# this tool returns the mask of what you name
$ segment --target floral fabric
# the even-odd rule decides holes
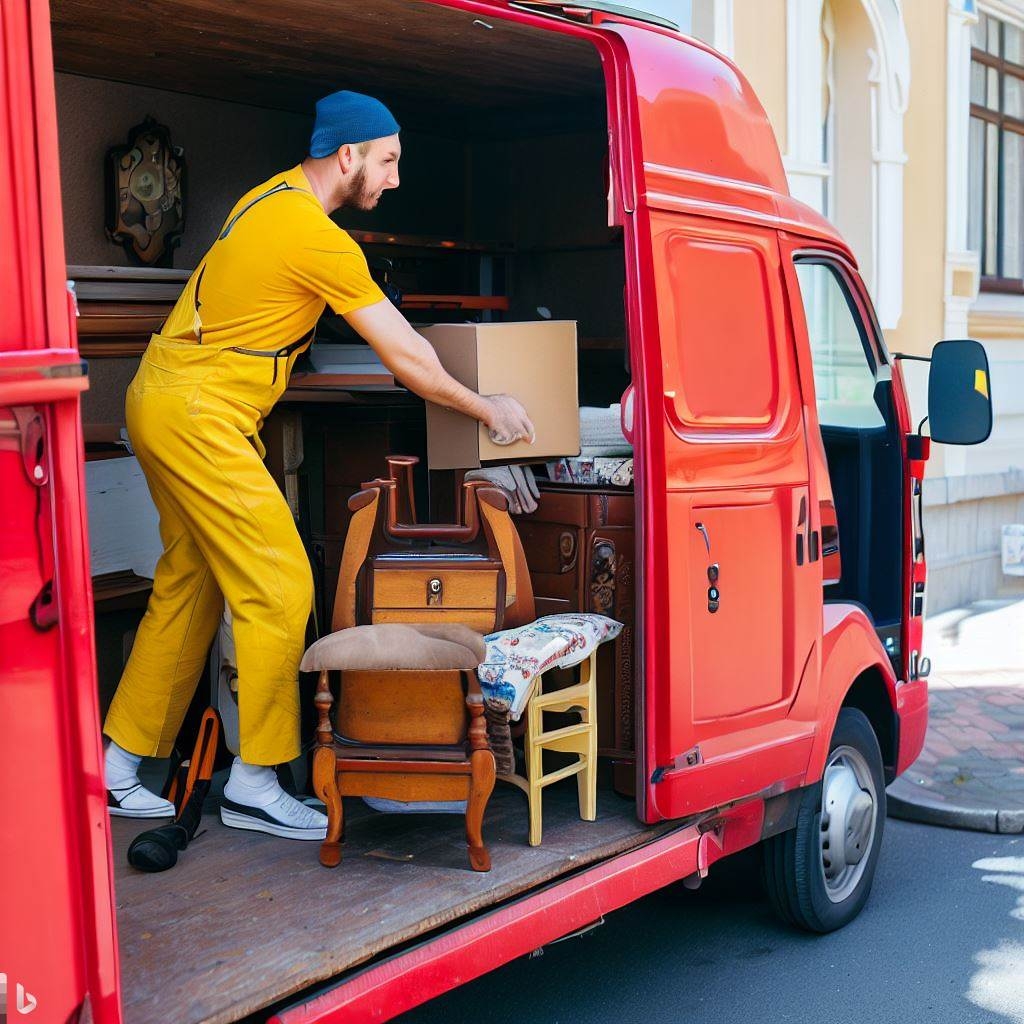
[[[486,657],[477,670],[483,695],[490,708],[507,712],[513,720],[518,720],[525,708],[528,696],[535,678],[553,667],[564,668],[583,663],[601,643],[618,636],[624,626],[620,623],[606,616],[594,613],[567,613],[545,616],[526,626],[490,634],[485,637]]]

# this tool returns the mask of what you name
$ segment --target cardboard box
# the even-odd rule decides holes
[[[572,321],[539,321],[535,322],[432,325],[419,331],[433,345],[445,369],[457,380],[482,395],[503,393],[513,395],[523,404],[536,429],[534,444],[522,441],[509,445],[496,445],[489,439],[486,426],[471,418],[428,402],[426,412],[428,464],[431,469],[476,468],[485,463],[535,462],[580,454],[576,323]]]

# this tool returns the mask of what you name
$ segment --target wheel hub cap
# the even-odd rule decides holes
[[[823,780],[820,842],[822,871],[828,896],[834,902],[845,900],[857,886],[866,865],[865,859],[874,839],[877,810],[873,779],[862,755],[850,746],[836,749],[830,758]]]

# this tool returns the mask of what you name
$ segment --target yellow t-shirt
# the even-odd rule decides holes
[[[241,347],[264,351],[277,351],[309,334],[328,302],[339,315],[376,303],[385,297],[371,277],[364,254],[348,233],[332,222],[315,196],[300,165],[275,175],[243,196],[233,208],[213,245],[196,269],[160,331],[160,337],[177,342],[197,342],[213,348]],[[277,190],[256,202],[252,202],[277,186]]]

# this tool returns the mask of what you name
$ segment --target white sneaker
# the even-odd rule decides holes
[[[265,833],[283,838],[302,840],[325,840],[327,832],[327,816],[301,803],[282,790],[277,799],[267,806],[257,807],[241,804],[224,797],[221,802],[220,815],[222,823],[229,827]]]
[[[284,838],[303,840],[325,840],[328,820],[324,814],[300,802],[282,789],[273,767],[246,764],[236,755],[224,789],[220,811],[221,822],[228,827],[260,832]]]
[[[174,817],[176,812],[174,804],[145,789],[139,781],[135,779],[122,786],[107,789],[107,802],[110,815],[131,818],[151,818]]]

